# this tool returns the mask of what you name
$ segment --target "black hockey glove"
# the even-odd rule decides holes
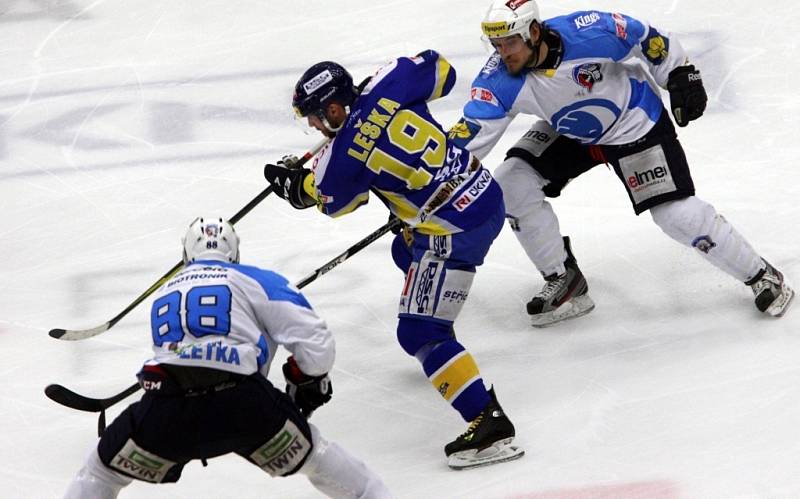
[[[690,122],[702,116],[706,107],[707,97],[699,70],[692,65],[677,67],[669,73],[667,87],[669,92],[672,112],[676,123],[681,127],[685,127]]]
[[[286,156],[276,164],[267,164],[264,168],[264,176],[274,188],[274,192],[280,197],[286,200],[296,209],[304,209],[315,205],[316,201],[305,191],[303,185],[307,176],[313,173],[307,169],[294,167],[297,160],[291,156]]]
[[[330,400],[332,395],[332,383],[327,373],[319,376],[309,376],[302,372],[296,362],[293,356],[290,356],[284,364],[283,369],[284,376],[287,382],[286,392],[300,410],[305,417],[310,417],[315,410]]]

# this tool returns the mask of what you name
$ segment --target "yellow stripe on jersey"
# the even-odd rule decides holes
[[[365,192],[356,196],[351,202],[336,212],[334,213],[326,213],[333,218],[337,218],[353,211],[360,206],[367,203],[369,196],[369,192]],[[318,204],[319,209],[324,212],[324,204]]]
[[[437,61],[437,76],[434,90],[428,101],[434,100],[442,97],[444,87],[447,80],[448,76],[453,69],[449,62],[440,55]]]
[[[478,367],[472,356],[466,351],[462,351],[429,377],[434,388],[448,401],[452,399],[471,383],[475,379],[479,376],[479,372]]]
[[[375,189],[386,198],[393,207],[393,213],[405,222],[413,222],[421,209],[416,206],[398,193]],[[430,219],[422,223],[415,225],[415,229],[420,232],[427,235],[450,235],[459,230],[451,226],[446,226],[436,222],[437,217],[431,217]]]

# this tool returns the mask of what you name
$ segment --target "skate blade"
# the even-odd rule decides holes
[[[555,310],[541,314],[531,315],[531,326],[539,328],[548,327],[565,320],[580,317],[587,314],[594,309],[595,305],[592,299],[587,295],[582,295],[571,299],[564,303]]]
[[[782,317],[789,307],[794,297],[794,290],[788,286],[784,284],[781,291],[781,295],[767,308],[766,312],[770,315],[776,317]]]
[[[480,451],[470,450],[459,452],[452,454],[448,457],[448,465],[451,469],[458,470],[462,470],[491,465],[514,460],[521,458],[525,452],[521,447],[509,444],[513,439],[513,437],[496,442],[489,447]]]

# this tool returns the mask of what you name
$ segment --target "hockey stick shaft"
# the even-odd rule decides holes
[[[181,260],[118,314],[110,320],[99,326],[93,328],[80,330],[70,330],[57,328],[50,330],[48,334],[53,338],[71,341],[82,340],[96,336],[108,330],[118,322],[137,306],[176,274],[184,266]],[[261,192],[228,220],[232,224],[237,223],[274,191],[271,184]],[[295,167],[302,167],[328,143],[329,139],[327,138],[317,144],[300,158]]]
[[[55,384],[48,385],[45,389],[45,393],[52,401],[77,410],[89,412],[101,412],[139,390],[141,385],[135,383],[116,395],[102,399],[91,398],[76,393],[61,385]],[[403,221],[395,218],[353,245],[336,257],[314,271],[296,284],[297,288],[301,289],[342,263],[390,231],[401,226]]]
[[[352,246],[336,257],[317,269],[297,283],[296,286],[301,289],[318,278],[331,270],[381,237],[388,232],[402,225],[402,221],[398,218],[394,218]]]

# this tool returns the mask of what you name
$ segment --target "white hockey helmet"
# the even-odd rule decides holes
[[[221,217],[198,217],[190,225],[183,239],[183,258],[185,265],[198,260],[219,260],[227,262],[238,263],[239,259],[239,238],[232,225]]]
[[[525,42],[530,41],[530,26],[533,21],[541,22],[538,7],[535,0],[493,0],[481,24],[483,35],[486,39],[502,38],[519,34]]]

